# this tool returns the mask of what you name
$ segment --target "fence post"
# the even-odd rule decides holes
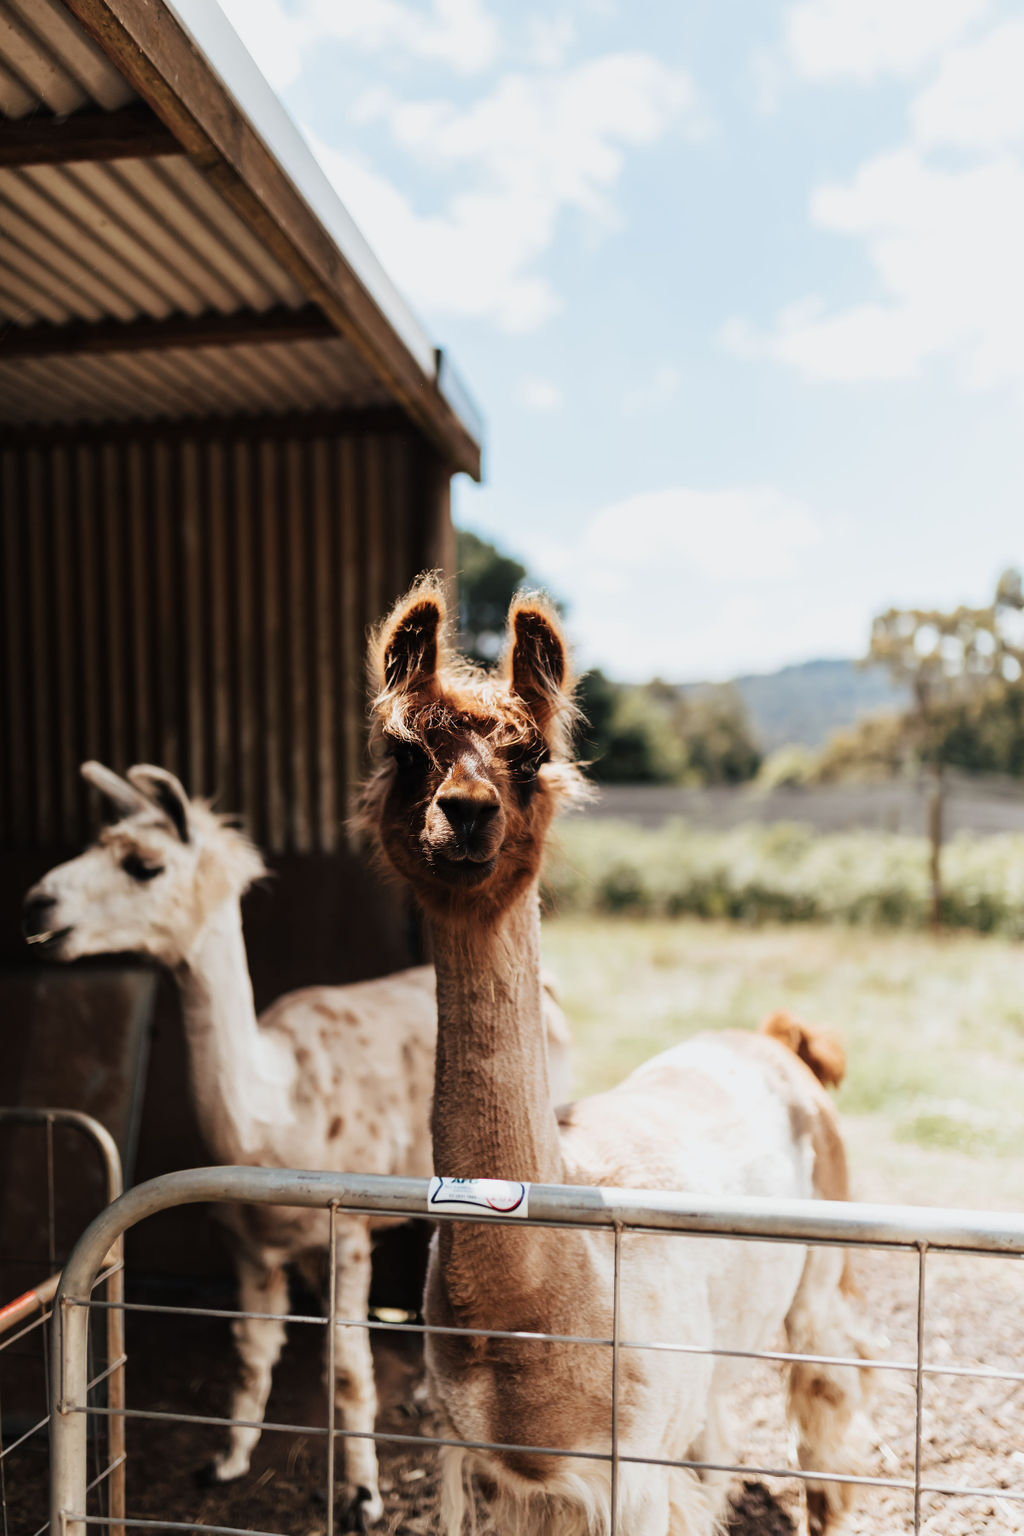
[[[87,1417],[84,1410],[87,1390],[87,1347],[89,1320],[88,1307],[75,1305],[59,1290],[53,1313],[54,1334],[51,1355],[51,1466],[50,1503],[52,1536],[86,1536],[85,1513],[87,1470]]]
[[[119,1237],[113,1249],[111,1271],[107,1281],[107,1301],[111,1304],[107,1314],[107,1367],[117,1365],[108,1378],[108,1404],[114,1411],[108,1422],[109,1510],[113,1520],[123,1519],[125,1512],[125,1464],[124,1419],[117,1410],[123,1409],[125,1401],[124,1375],[123,1246]],[[95,1145],[103,1166],[107,1206],[123,1194],[123,1171],[118,1147],[109,1130],[92,1116],[81,1111],[64,1108],[0,1106],[0,1122],[15,1125],[46,1124],[49,1137],[55,1124],[78,1131]],[[67,1378],[62,1378],[58,1340],[67,1336],[57,1323],[59,1301],[54,1301],[54,1349],[51,1355],[49,1391],[53,1414],[61,1411],[61,1405],[73,1401],[64,1394],[68,1389]],[[123,1536],[124,1526],[117,1522],[111,1526],[111,1536]],[[88,1312],[78,1308],[83,1318],[88,1337]],[[84,1415],[73,1415],[81,1420],[87,1432]],[[83,1361],[88,1358],[83,1345]],[[62,1503],[50,1508],[65,1508]]]

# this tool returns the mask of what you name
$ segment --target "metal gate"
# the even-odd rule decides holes
[[[528,1220],[515,1218],[517,1225],[605,1229],[615,1254],[613,1324],[609,1338],[566,1338],[566,1342],[612,1351],[611,1449],[608,1455],[561,1446],[493,1446],[441,1436],[373,1436],[374,1440],[401,1439],[421,1445],[427,1457],[441,1444],[587,1458],[611,1462],[613,1536],[616,1530],[614,1489],[625,1462],[705,1468],[706,1463],[672,1462],[622,1453],[617,1436],[619,1361],[625,1351],[670,1349],[705,1354],[730,1352],[621,1336],[619,1314],[620,1254],[627,1233],[658,1234],[663,1241],[686,1241],[688,1237],[850,1246],[908,1252],[915,1274],[916,1347],[912,1358],[836,1359],[776,1351],[740,1352],[753,1359],[868,1365],[907,1379],[915,1398],[912,1471],[855,1476],[822,1469],[810,1474],[790,1465],[728,1465],[708,1469],[768,1479],[816,1479],[904,1491],[909,1506],[905,1529],[922,1530],[922,1499],[991,1499],[1024,1513],[1024,1491],[1003,1481],[1000,1486],[975,1486],[926,1474],[922,1464],[922,1405],[925,1382],[934,1378],[966,1376],[989,1382],[1024,1383],[1023,1372],[925,1358],[925,1282],[929,1257],[940,1254],[1011,1257],[1024,1256],[1024,1218],[968,1211],[829,1202],[707,1198],[670,1192],[547,1186],[530,1187]],[[157,1212],[190,1202],[232,1202],[328,1208],[332,1222],[342,1212],[424,1216],[429,1181],[280,1170],[220,1167],[169,1174],[131,1190],[95,1220],[79,1242],[64,1271],[54,1311],[51,1522],[65,1536],[85,1536],[85,1525],[120,1525],[119,1517],[87,1512],[86,1428],[90,1416],[132,1417],[132,1409],[91,1401],[86,1352],[87,1323],[91,1307],[121,1308],[121,1302],[93,1300],[93,1289],[105,1272],[108,1253],[128,1227]],[[333,1529],[335,1447],[345,1432],[334,1426],[332,1393],[328,1393],[327,1427],[273,1425],[327,1437],[327,1536]],[[215,1531],[224,1536],[239,1536],[241,1527],[131,1518],[123,1524]],[[327,1325],[332,1339],[335,1325],[427,1331],[422,1325],[337,1318],[333,1308],[333,1285]],[[547,1335],[485,1333],[488,1337],[542,1340]],[[224,1427],[232,1420],[204,1415],[193,1422]],[[448,1214],[442,1220],[482,1219]],[[483,1220],[507,1221],[497,1212]]]
[[[18,1452],[24,1453],[50,1431],[49,1363],[46,1358],[47,1326],[59,1280],[56,1231],[57,1181],[54,1151],[54,1127],[74,1130],[94,1147],[102,1170],[105,1198],[108,1204],[121,1196],[123,1185],[121,1162],[116,1143],[103,1125],[87,1114],[65,1109],[0,1107],[0,1125],[29,1127],[39,1133],[39,1158],[45,1169],[48,1273],[0,1307],[0,1366],[13,1359],[15,1350],[37,1340],[41,1347],[45,1405],[43,1413],[6,1444],[0,1419],[0,1526],[4,1536],[9,1536],[8,1495],[19,1474]],[[104,1381],[106,1404],[112,1409],[105,1426],[105,1459],[94,1475],[92,1487],[106,1483],[108,1517],[115,1527],[124,1513],[125,1481],[124,1432],[124,1356],[123,1269],[120,1238],[113,1241],[103,1275],[107,1308],[104,1331],[105,1354],[101,1374],[94,1374],[94,1386]]]

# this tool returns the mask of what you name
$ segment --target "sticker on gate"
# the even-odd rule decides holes
[[[453,1178],[434,1176],[430,1181],[427,1204],[428,1211],[527,1218],[530,1184],[494,1179]]]

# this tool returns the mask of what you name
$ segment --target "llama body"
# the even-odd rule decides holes
[[[830,1192],[814,1179],[822,1157],[811,1132],[793,1139],[789,1117],[829,1108],[805,1069],[778,1044],[759,1035],[731,1032],[699,1036],[645,1064],[615,1090],[566,1107],[562,1114],[563,1182],[631,1186],[642,1158],[644,1187],[684,1190],[703,1195],[766,1195],[782,1198],[817,1198]],[[857,1325],[840,1288],[844,1257],[838,1250],[808,1250],[800,1246],[625,1233],[620,1242],[620,1335],[623,1339],[745,1351],[772,1348],[785,1327],[791,1348],[857,1354]],[[620,1529],[629,1533],[704,1531],[721,1515],[728,1482],[627,1461],[631,1455],[724,1464],[735,1460],[726,1411],[728,1390],[749,1370],[748,1362],[728,1357],[623,1350],[621,1357],[618,1427]],[[450,1337],[431,1335],[427,1347],[432,1383],[452,1430],[459,1439],[558,1446],[607,1455],[611,1448],[611,1365],[607,1349],[562,1345],[562,1370],[575,1391],[536,1394],[539,1377],[559,1373],[549,1353],[532,1371],[526,1349],[487,1368]],[[451,1530],[460,1530],[467,1471],[474,1467],[505,1494],[497,1500],[496,1525],[502,1531],[573,1531],[604,1531],[611,1515],[608,1464],[567,1457],[518,1469],[487,1453],[447,1452],[446,1515]],[[546,1289],[544,1331],[608,1338],[613,1328],[614,1255],[607,1233],[563,1233]],[[428,1277],[429,1320],[457,1319],[436,1261]],[[853,1400],[860,1397],[854,1371],[819,1374]],[[817,1464],[836,1466],[830,1445]],[[527,1430],[521,1397],[531,1399]]]
[[[436,1029],[435,974],[425,965],[374,981],[292,991],[256,1017],[243,934],[239,899],[263,870],[262,859],[244,835],[186,795],[178,781],[162,770],[139,766],[126,782],[95,763],[82,771],[114,804],[121,816],[84,855],[51,871],[26,897],[26,932],[58,959],[108,952],[142,951],[172,968],[181,991],[193,1100],[204,1141],[218,1163],[425,1176],[431,1171],[429,1120]],[[288,1313],[287,1264],[298,1263],[319,1285],[331,1230],[327,1211],[238,1205],[217,1208],[232,1235],[242,1311]],[[232,1324],[241,1369],[229,1416],[261,1425],[285,1326],[272,1318],[253,1317]],[[337,1426],[366,1436],[373,1432],[376,1400],[368,1330],[338,1325],[334,1343]],[[337,1317],[366,1318],[370,1282],[372,1231],[390,1220],[338,1214],[335,1221]],[[382,1512],[373,1439],[345,1438],[343,1454],[355,1522],[364,1525]],[[227,1449],[212,1462],[212,1477],[225,1482],[246,1472],[261,1429],[233,1426]],[[545,999],[559,1073],[567,1077],[567,1033],[557,1004]]]
[[[831,1105],[812,1067],[820,1061],[813,1031],[794,1024],[791,1046],[768,1033],[701,1036],[646,1063],[613,1091],[551,1112],[541,1014],[537,873],[550,818],[579,783],[568,753],[569,694],[564,646],[555,621],[541,603],[524,598],[511,610],[511,649],[502,675],[486,675],[445,659],[442,593],[430,583],[413,590],[382,628],[374,654],[380,691],[374,704],[376,743],[390,756],[367,787],[363,810],[392,866],[410,882],[428,917],[437,965],[438,1025],[433,1122],[434,1166],[443,1175],[799,1197],[846,1195],[845,1162]],[[783,1323],[794,1351],[857,1357],[856,1329],[843,1288],[843,1256],[835,1250],[631,1234],[623,1239],[621,1337],[737,1350],[768,1347]],[[610,1337],[614,1256],[608,1234],[442,1222],[432,1249],[425,1306],[428,1323],[450,1327]],[[612,1446],[610,1351],[573,1344],[432,1334],[426,1359],[433,1390],[455,1438],[607,1454]],[[611,1526],[609,1463],[515,1451],[448,1451],[442,1521],[449,1536],[462,1531],[467,1471],[485,1472],[497,1528],[514,1536],[597,1536]],[[729,1461],[722,1395],[743,1364],[719,1357],[622,1350],[618,1427],[622,1456]],[[710,1536],[725,1499],[722,1479],[624,1461],[618,1484],[619,1529],[630,1536]],[[801,1467],[851,1470],[850,1432],[862,1389],[857,1366],[797,1366],[790,1373],[789,1409]],[[810,1482],[807,1513],[812,1534],[836,1528],[845,1501],[841,1484]]]

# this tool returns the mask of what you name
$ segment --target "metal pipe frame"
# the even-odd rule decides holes
[[[975,1489],[923,1483],[921,1466],[922,1396],[924,1375],[960,1374],[1015,1377],[1016,1373],[923,1364],[924,1270],[930,1252],[1024,1257],[1024,1217],[967,1210],[855,1203],[709,1197],[667,1191],[532,1185],[529,1219],[431,1212],[440,1219],[496,1221],[505,1224],[609,1230],[616,1252],[612,1338],[565,1340],[613,1349],[611,1454],[545,1446],[501,1446],[436,1437],[363,1432],[359,1437],[424,1445],[453,1445],[486,1450],[516,1450],[610,1462],[612,1481],[612,1536],[616,1533],[618,1471],[621,1463],[684,1466],[776,1478],[809,1479],[906,1490],[914,1495],[913,1531],[920,1530],[922,1493],[1024,1500],[1024,1495],[1002,1489]],[[913,1478],[860,1476],[787,1467],[715,1467],[621,1453],[618,1443],[618,1358],[620,1349],[666,1349],[704,1353],[743,1353],[620,1338],[618,1298],[619,1248],[624,1231],[905,1250],[918,1255],[916,1361],[845,1361],[914,1373],[917,1396]],[[65,1266],[53,1311],[50,1528],[61,1536],[85,1536],[86,1525],[117,1525],[115,1518],[86,1515],[86,1431],[88,1414],[117,1418],[160,1417],[221,1425],[231,1420],[88,1406],[86,1341],[93,1291],[111,1247],[137,1222],[173,1206],[204,1202],[237,1202],[327,1208],[334,1219],[340,1211],[426,1217],[429,1180],[243,1167],[216,1167],[172,1173],[137,1186],[104,1210],[83,1234]],[[358,1433],[336,1429],[330,1399],[327,1429],[266,1424],[264,1428],[297,1428],[328,1437],[328,1509],[333,1510],[334,1441]],[[337,1317],[332,1285],[327,1323],[332,1341],[336,1325],[426,1332],[443,1331],[429,1325],[384,1323]],[[545,1336],[474,1329],[493,1337],[513,1337],[525,1343]],[[812,1358],[765,1350],[750,1357],[783,1360]],[[206,1315],[205,1309],[161,1308],[155,1310]],[[155,1522],[129,1519],[128,1524],[142,1528]],[[108,1302],[110,1312],[122,1312],[125,1305]]]
[[[123,1536],[125,1508],[125,1420],[124,1281],[123,1242],[119,1233],[99,1267],[105,1281],[107,1309],[106,1339],[107,1367],[103,1377],[107,1382],[107,1401],[111,1412],[108,1424],[108,1463],[105,1474],[109,1479],[109,1506],[113,1536]],[[0,1125],[46,1127],[49,1151],[54,1125],[74,1129],[94,1145],[101,1160],[108,1207],[123,1195],[123,1172],[119,1151],[113,1136],[102,1123],[84,1112],[70,1109],[2,1106],[0,1110]],[[45,1308],[52,1300],[50,1285],[56,1275],[36,1288],[43,1314],[38,1322],[46,1323]],[[51,1362],[50,1416],[51,1422],[56,1400],[52,1394],[53,1371]],[[3,1341],[12,1344],[20,1333]],[[53,1209],[49,1213],[51,1231],[53,1224]]]

